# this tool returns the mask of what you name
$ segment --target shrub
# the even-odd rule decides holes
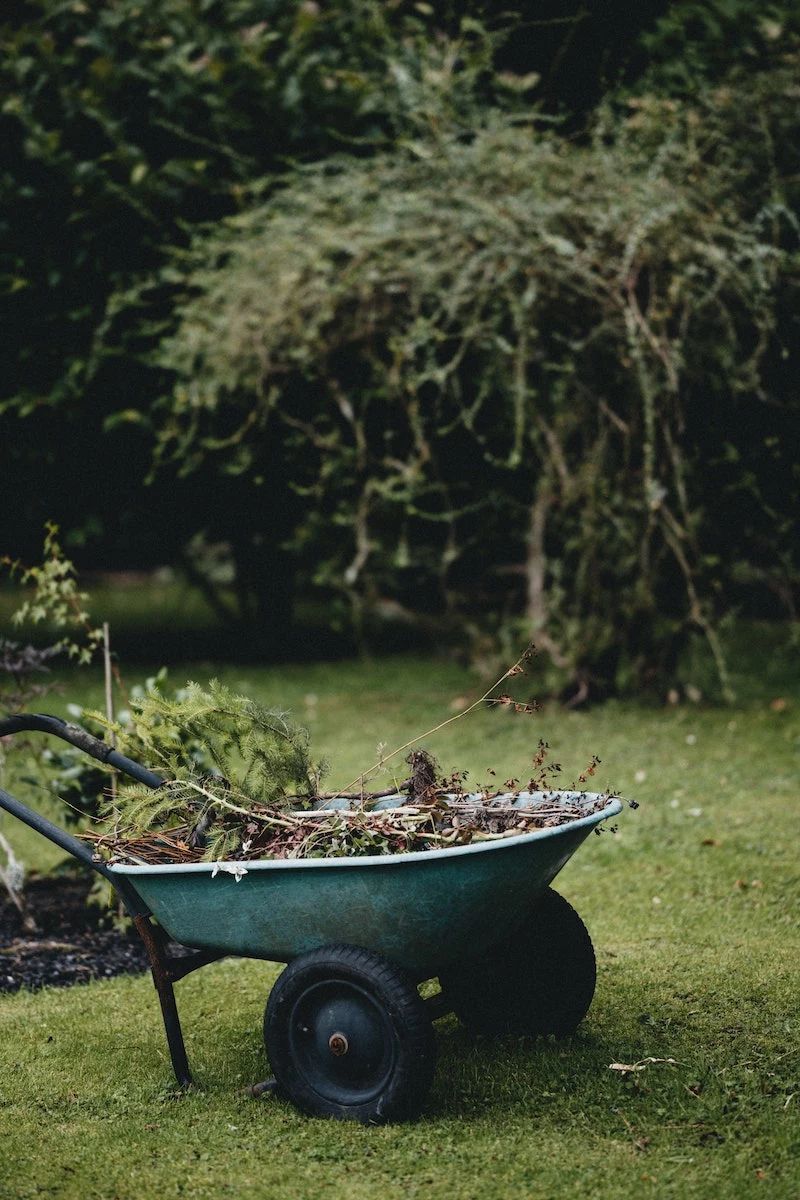
[[[721,550],[730,545],[729,520],[714,491],[727,459],[753,450],[787,468],[792,496],[798,482],[777,434],[782,422],[796,420],[797,406],[781,391],[782,339],[778,300],[792,285],[797,233],[788,129],[796,124],[795,75],[788,69],[771,71],[740,92],[722,89],[684,105],[648,96],[634,100],[623,117],[601,112],[588,144],[573,144],[539,122],[492,115],[473,133],[431,134],[400,152],[361,162],[345,157],[301,170],[267,201],[196,240],[186,263],[178,332],[164,343],[161,361],[180,377],[163,413],[161,453],[187,464],[213,453],[258,479],[265,446],[281,443],[295,488],[309,498],[293,544],[315,567],[315,578],[348,594],[358,609],[385,600],[455,618],[493,609],[497,622],[523,618],[528,632],[583,692],[630,684],[662,688],[674,679],[678,652],[692,626],[709,637],[725,687],[725,669],[715,626],[731,578]],[[740,529],[740,563],[773,565],[794,519],[788,493],[779,501],[782,527],[753,477],[740,500],[751,528]],[[786,558],[784,575],[796,580],[796,565]]]

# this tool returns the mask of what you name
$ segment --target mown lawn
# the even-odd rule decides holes
[[[617,702],[587,712],[567,713],[550,706],[533,718],[487,709],[441,731],[428,743],[444,768],[522,776],[540,737],[547,739],[568,783],[596,753],[603,760],[592,787],[617,789],[642,803],[620,817],[618,833],[589,838],[555,883],[582,915],[594,939],[599,967],[596,999],[577,1035],[563,1044],[475,1038],[449,1017],[437,1024],[439,1066],[423,1118],[413,1124],[371,1128],[308,1119],[275,1098],[245,1099],[239,1089],[269,1075],[259,1027],[277,966],[227,959],[177,984],[189,1055],[201,1088],[184,1096],[175,1093],[155,996],[148,976],[0,998],[0,1194],[16,1200],[42,1195],[133,1200],[182,1195],[381,1198],[620,1197],[800,1197],[800,896],[798,775],[800,698],[795,661],[754,628],[734,669],[740,700],[733,706],[678,705],[664,710]],[[452,664],[402,657],[391,660],[268,669],[195,667],[187,673],[203,681],[212,673],[259,698],[283,704],[308,722],[316,750],[332,759],[332,782],[343,785],[372,762],[378,742],[395,746],[450,714],[455,699],[477,694],[474,677]],[[101,680],[84,676],[44,707],[63,712],[67,698],[101,703]],[[15,843],[31,864],[57,858],[33,835],[21,832]],[[610,1064],[644,1064],[634,1073],[611,1069]]]

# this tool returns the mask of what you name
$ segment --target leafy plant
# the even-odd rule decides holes
[[[58,526],[48,522],[44,542],[44,559],[41,565],[26,566],[6,555],[0,557],[0,566],[24,585],[33,585],[33,595],[23,601],[11,617],[14,624],[43,623],[64,635],[48,647],[37,648],[0,637],[0,714],[13,714],[28,709],[57,686],[51,681],[39,682],[38,675],[49,670],[48,665],[53,658],[65,654],[81,663],[90,662],[102,639],[102,631],[92,626],[85,608],[86,594],[78,590],[74,565],[64,556],[58,540]],[[0,863],[0,881],[21,913],[27,929],[33,932],[34,924],[27,912],[23,888],[25,876],[24,864],[16,857],[13,847],[0,829],[0,849],[5,857],[5,863]],[[28,740],[16,740],[15,748],[32,765],[35,773],[46,777],[49,764],[47,752]],[[6,754],[0,738],[0,783],[6,783]],[[76,636],[76,625],[81,634]]]
[[[203,772],[205,762],[210,759],[214,773],[253,797],[266,803],[279,799],[291,787],[312,796],[322,767],[311,763],[308,753],[308,732],[290,721],[286,712],[267,708],[247,697],[238,695],[213,679],[206,690],[191,682],[174,700],[163,697],[155,686],[140,699],[133,699],[130,731],[118,731],[128,749],[137,753],[155,769],[165,770],[172,779],[192,778]]]
[[[707,93],[686,105],[642,97],[621,118],[610,109],[600,112],[588,143],[566,141],[530,112],[524,121],[490,111],[467,137],[460,128],[432,128],[404,150],[363,161],[341,158],[303,169],[278,194],[196,240],[191,254],[180,259],[186,286],[177,333],[162,344],[161,359],[180,380],[160,411],[161,454],[186,468],[208,456],[263,482],[265,449],[277,444],[305,511],[291,542],[316,582],[348,599],[357,625],[384,609],[407,621],[422,610],[445,632],[480,612],[485,626],[525,629],[569,681],[571,700],[631,687],[663,694],[677,681],[679,653],[694,629],[713,647],[723,693],[731,693],[718,627],[728,588],[731,483],[723,465],[726,454],[749,454],[776,455],[793,496],[799,481],[776,430],[797,426],[798,410],[781,363],[790,352],[777,312],[794,279],[798,226],[789,126],[796,121],[795,70],[781,67],[728,92]],[[752,536],[739,558],[774,572],[779,555],[785,587],[795,590],[799,571],[786,536],[798,509],[760,474],[746,495],[739,489],[737,537]]]
[[[758,0],[681,0],[667,6],[650,28],[643,30],[638,40],[638,48],[644,67],[634,84],[638,92],[675,96],[693,95],[710,83],[723,83],[733,74],[740,79],[786,59],[800,44],[800,17],[796,5],[784,2],[762,3]]]
[[[42,563],[28,567],[6,555],[0,556],[0,565],[23,586],[33,586],[33,595],[23,600],[11,617],[14,625],[45,623],[65,633],[46,655],[64,653],[81,664],[90,663],[103,641],[103,629],[92,625],[87,610],[88,594],[79,590],[75,566],[63,553],[58,537],[59,526],[48,521],[45,532]]]
[[[109,723],[100,713],[88,714],[95,724],[113,731],[119,747],[132,758],[164,774],[166,783],[155,791],[139,785],[124,786],[104,807],[104,815],[133,835],[157,828],[188,826],[194,844],[206,846],[209,857],[224,858],[238,846],[242,830],[229,831],[224,825],[225,813],[234,812],[246,817],[247,806],[255,803],[279,808],[290,804],[308,807],[318,791],[325,764],[310,761],[307,731],[291,722],[285,712],[264,707],[250,698],[238,695],[217,681],[211,681],[206,691],[193,682],[172,697],[162,695],[155,681],[142,695],[131,697],[131,710],[123,722]]]

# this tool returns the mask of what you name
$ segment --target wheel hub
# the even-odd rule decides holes
[[[308,1084],[320,1095],[341,1104],[351,1105],[364,1103],[381,1092],[394,1071],[397,1051],[395,1033],[386,1010],[362,987],[345,980],[330,980],[311,985],[296,999],[290,1024],[290,1040],[295,1063]]]
[[[331,1053],[338,1057],[345,1055],[349,1049],[349,1043],[346,1035],[340,1032],[335,1032],[329,1039],[328,1045]]]

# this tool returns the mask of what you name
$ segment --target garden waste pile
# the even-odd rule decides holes
[[[154,688],[136,702],[134,715],[109,729],[128,756],[162,772],[165,781],[154,791],[142,785],[124,785],[101,805],[99,827],[83,835],[101,859],[131,865],[381,855],[438,849],[515,836],[577,820],[605,807],[608,796],[553,788],[550,780],[560,767],[546,764],[548,744],[539,741],[529,781],[506,780],[502,787],[466,788],[466,771],[440,777],[435,759],[419,748],[407,755],[408,777],[380,791],[368,791],[364,780],[386,765],[385,759],[356,780],[357,789],[326,793],[319,787],[327,766],[309,759],[307,731],[291,723],[283,712],[266,708],[212,681],[207,692],[194,683],[169,700]],[[98,713],[93,720],[110,728]],[[593,775],[596,758],[587,769]]]
[[[481,795],[462,798],[440,795],[432,802],[413,804],[399,796],[397,807],[375,809],[360,808],[290,812],[254,805],[243,811],[210,812],[213,834],[208,840],[193,826],[186,824],[127,837],[111,834],[86,834],[102,857],[114,862],[136,864],[190,863],[203,861],[312,858],[395,854],[438,849],[515,836],[571,822],[603,808],[608,797],[567,793],[550,793],[533,796],[525,807],[514,807],[509,796],[490,798]]]

